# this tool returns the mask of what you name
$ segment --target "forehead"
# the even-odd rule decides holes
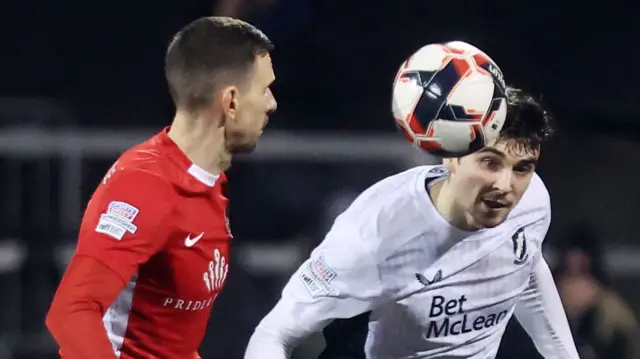
[[[489,144],[488,146],[477,152],[473,155],[481,156],[490,153],[503,157],[512,162],[517,162],[525,160],[528,161],[537,161],[540,155],[540,150],[531,148],[513,140],[504,140]]]
[[[268,53],[264,54],[257,55],[254,64],[254,72],[253,77],[254,81],[263,83],[268,84],[274,81],[275,77],[274,71],[273,69],[271,56]]]

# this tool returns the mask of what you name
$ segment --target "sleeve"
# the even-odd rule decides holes
[[[115,359],[115,355],[102,322],[102,318],[107,308],[114,300],[125,284],[116,273],[91,257],[73,257],[55,295],[46,319],[46,325],[58,344],[65,358],[73,359],[78,358]]]
[[[293,275],[284,289],[280,300],[272,310],[259,324],[250,340],[244,359],[287,359],[297,342],[310,334],[321,330],[334,319],[349,318],[373,309],[384,299],[384,292],[376,261],[367,244],[361,237],[358,229],[343,215],[337,219],[335,224],[323,241]]]
[[[85,212],[79,235],[76,255],[91,257],[102,263],[118,274],[126,283],[137,270],[139,265],[145,262],[164,246],[169,237],[169,218],[172,214],[171,195],[168,182],[154,174],[141,171],[131,171],[115,174],[99,187],[89,203]]]
[[[515,308],[515,315],[517,319],[533,341],[539,353],[546,359],[579,359],[578,354],[561,300],[557,290],[550,270],[540,250],[533,259],[533,265],[528,286],[522,294]],[[545,219],[533,226],[530,233],[541,243],[547,233],[550,223],[550,214]]]
[[[102,322],[104,313],[137,270],[139,265],[145,262],[161,248],[168,237],[167,221],[172,209],[168,185],[164,180],[150,173],[138,171],[130,171],[113,174],[100,185],[88,205],[81,225],[76,252],[59,286],[46,319],[47,326],[58,343],[66,358],[115,358]]]

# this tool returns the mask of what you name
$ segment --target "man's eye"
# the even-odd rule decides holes
[[[500,161],[490,157],[485,158],[481,159],[481,164],[482,166],[492,170],[495,170],[499,168],[501,164]]]
[[[526,165],[524,166],[518,166],[514,168],[515,173],[516,172],[523,173],[528,173],[532,171],[533,171],[534,167],[533,165]]]

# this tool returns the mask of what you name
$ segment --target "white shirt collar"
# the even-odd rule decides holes
[[[220,176],[218,175],[212,174],[200,167],[195,164],[191,164],[191,165],[188,169],[188,173],[204,184],[210,187],[214,187],[217,180]]]

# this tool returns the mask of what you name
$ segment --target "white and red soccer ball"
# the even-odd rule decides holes
[[[440,44],[430,44],[421,48],[406,60],[401,66],[394,81],[393,90],[392,110],[396,123],[406,139],[422,150],[440,157],[460,157],[477,151],[496,139],[505,121],[507,109],[504,78],[500,69],[486,54],[477,48],[464,42],[458,41]]]

